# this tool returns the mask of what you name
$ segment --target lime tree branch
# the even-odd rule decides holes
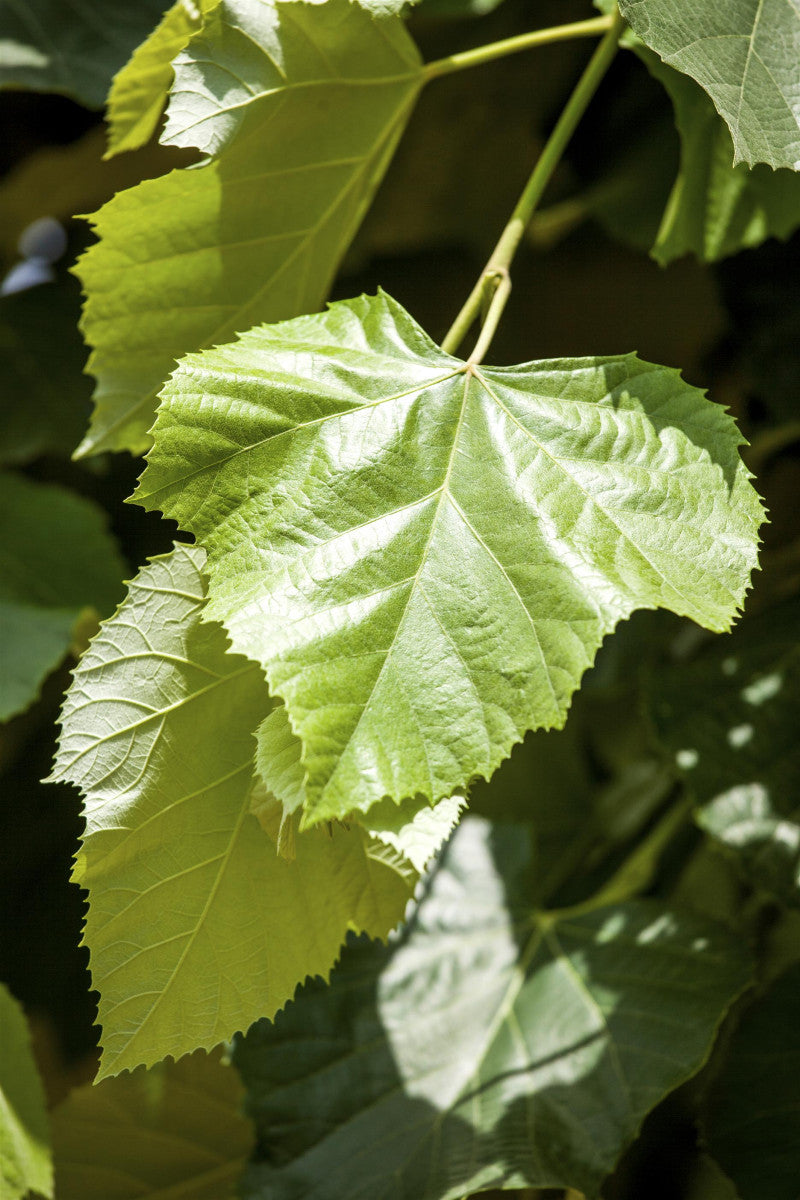
[[[602,35],[612,27],[613,17],[609,15],[538,30],[484,45],[474,49],[454,54],[427,64],[424,69],[424,76],[428,80],[469,68],[538,46],[568,40]]]
[[[509,269],[525,230],[581,118],[614,58],[625,23],[616,11],[606,22],[606,32],[578,82],[548,140],[501,236],[485,268],[442,343],[442,349],[451,354],[458,348],[489,298],[500,292],[499,304],[490,302],[488,310],[493,325],[486,338],[481,336],[470,361],[478,363],[486,351],[510,290]]]

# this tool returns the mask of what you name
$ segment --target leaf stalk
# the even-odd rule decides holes
[[[617,10],[608,20],[606,33],[587,65],[558,120],[482,273],[441,344],[445,353],[455,353],[479,314],[489,288],[495,298],[499,289],[496,281],[508,276],[511,264],[528,225],[575,130],[615,56],[626,23]],[[488,337],[480,336],[481,357],[485,354],[501,314],[495,309],[494,325]],[[500,308],[505,304],[510,286],[509,279]],[[487,319],[493,308],[493,301],[487,313]],[[470,361],[481,361],[473,356]]]
[[[598,36],[611,28],[613,17],[609,15],[538,30],[494,42],[466,51],[453,54],[426,64],[422,71],[426,81],[447,75],[542,45],[580,38]]]

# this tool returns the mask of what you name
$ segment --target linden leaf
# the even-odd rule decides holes
[[[562,725],[572,695],[606,633],[637,607],[667,607],[717,631],[728,628],[742,602],[755,559],[761,506],[738,455],[739,436],[731,418],[671,369],[640,362],[635,355],[536,362],[513,367],[479,367],[441,352],[396,302],[384,294],[333,304],[327,313],[254,329],[234,344],[185,359],[164,390],[149,462],[136,497],[148,508],[161,510],[196,535],[208,552],[209,616],[225,624],[235,649],[263,665],[273,694],[283,696],[293,729],[304,745],[306,824],[363,810],[384,798],[448,798],[476,776],[489,776],[529,728]]]

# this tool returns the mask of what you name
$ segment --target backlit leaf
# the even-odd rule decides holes
[[[297,838],[294,861],[281,858],[250,812],[254,735],[270,704],[260,668],[229,652],[222,629],[200,621],[204,605],[203,551],[179,545],[173,554],[153,561],[133,582],[120,611],[103,626],[78,667],[64,706],[62,737],[53,778],[75,782],[85,794],[86,830],[74,877],[90,894],[85,933],[94,985],[99,990],[103,1053],[101,1076],[218,1044],[262,1015],[273,1015],[307,975],[327,975],[349,927],[382,937],[401,919],[415,879],[373,854],[361,829],[314,830]]]
[[[730,626],[755,563],[760,506],[737,452],[738,434],[730,418],[672,370],[627,356],[535,362],[513,367],[476,367],[442,352],[392,299],[382,294],[334,304],[327,313],[254,329],[234,344],[185,359],[164,390],[149,463],[136,497],[197,535],[209,554],[209,615],[227,626],[234,648],[263,665],[273,692],[284,698],[293,729],[302,740],[308,824],[368,808],[385,797],[440,799],[491,773],[528,729],[562,725],[573,692],[606,633],[637,607],[667,607],[718,631]]]
[[[146,143],[154,133],[164,108],[173,78],[172,61],[202,24],[201,0],[176,0],[159,24],[114,77],[107,104],[107,119],[109,126],[108,156],[138,148]],[[208,9],[215,0],[205,0],[204,6]]]
[[[529,899],[530,862],[525,832],[466,817],[446,849],[405,932],[392,948],[362,944],[347,948],[327,988],[310,984],[271,1026],[262,1021],[238,1044],[234,1057],[244,1079],[263,1154],[242,1188],[246,1197],[276,1200],[361,1200],[386,1193],[423,1200],[453,1200],[491,1187],[575,1187],[591,1198],[652,1106],[702,1065],[724,1010],[749,978],[746,952],[723,928],[666,910],[655,902],[632,902],[579,915],[533,913]]]
[[[800,92],[797,67],[800,56],[800,9],[794,0],[707,0],[620,0],[618,7],[637,35],[669,65],[690,76],[705,89],[731,131],[735,162],[765,163],[774,168],[800,169]]]
[[[195,147],[214,158],[202,166],[143,183],[111,199],[92,219],[100,240],[80,261],[78,270],[87,294],[83,330],[93,350],[89,366],[98,379],[94,420],[80,450],[86,454],[109,448],[146,449],[158,391],[179,357],[192,350],[224,341],[258,321],[275,320],[318,308],[392,155],[422,81],[419,56],[399,17],[378,20],[350,0],[328,0],[323,4],[279,0],[275,3],[225,0],[208,16],[204,29],[178,58],[164,139],[174,146]]]
[[[50,1135],[42,1085],[31,1050],[28,1025],[22,1009],[4,985],[0,982],[0,1192],[4,1200],[21,1200],[33,1191],[42,1196],[53,1197],[53,1177],[50,1154]]]
[[[209,1055],[199,1051],[176,1062],[167,1062],[76,1089],[53,1113],[53,1142],[57,1195],[60,1200],[156,1200],[173,1195],[184,1200],[236,1200],[238,1183],[252,1149],[253,1128],[242,1112],[243,1091],[236,1072],[216,1053]]]
[[[67,654],[81,611],[90,606],[104,613],[111,609],[120,592],[124,566],[108,530],[105,515],[94,503],[58,486],[35,482],[5,471],[0,474],[0,551],[3,565],[0,574],[0,643],[4,648],[0,670],[0,721],[25,709],[36,697],[42,682]]]

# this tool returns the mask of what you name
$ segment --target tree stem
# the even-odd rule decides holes
[[[576,127],[614,58],[625,23],[619,12],[615,12],[606,25],[607,31],[580,78],[545,146],[501,236],[481,275],[442,343],[442,349],[449,354],[455,352],[478,316],[489,289],[494,293],[500,279],[507,279],[511,263],[528,224]],[[487,351],[490,338],[482,339],[486,344],[482,346],[481,353]],[[504,304],[510,287],[509,281],[504,289]]]
[[[534,31],[481,46],[474,49],[454,54],[424,65],[423,73],[427,80],[443,76],[541,45],[579,38],[596,36],[608,30],[612,23],[612,16],[600,17]]]

